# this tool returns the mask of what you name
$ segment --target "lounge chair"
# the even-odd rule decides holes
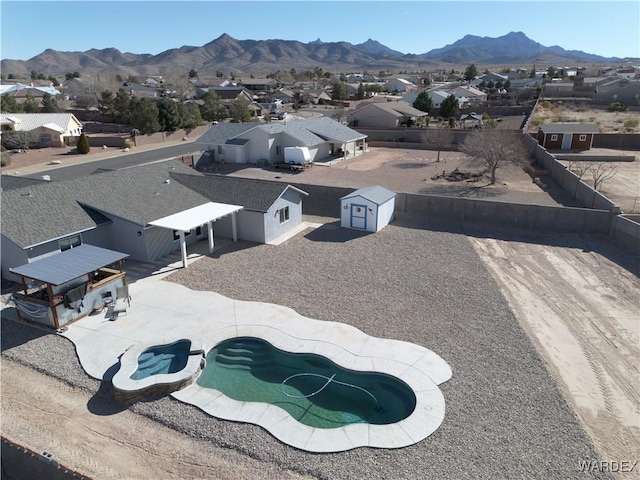
[[[129,294],[128,290],[128,286],[116,287],[116,298],[113,307],[112,313],[115,317],[121,313],[126,313],[127,309],[130,305],[131,296]]]

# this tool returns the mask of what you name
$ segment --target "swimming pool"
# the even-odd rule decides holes
[[[154,375],[175,373],[181,370],[186,366],[189,355],[191,344],[190,340],[181,340],[167,345],[159,345],[148,348],[138,356],[138,366],[136,370],[130,378],[134,380],[139,380]]]
[[[241,337],[230,339],[220,343],[207,354],[205,367],[196,381],[200,386],[217,390],[233,400],[247,402],[262,402],[282,408],[297,421],[310,427],[328,429],[361,423],[376,425],[385,425],[398,422],[408,417],[416,407],[416,396],[410,387],[399,379],[387,374],[349,370],[320,355],[286,352],[259,338]]]

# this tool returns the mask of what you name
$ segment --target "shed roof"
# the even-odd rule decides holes
[[[374,203],[377,205],[381,205],[392,199],[397,195],[393,192],[381,186],[376,185],[359,189],[347,195],[342,197],[341,200],[344,200],[356,197],[361,197]]]
[[[550,123],[548,124],[539,125],[539,130],[546,134],[570,133],[585,134],[599,133],[597,126],[593,123]]]
[[[86,244],[79,246],[54,255],[48,256],[39,260],[11,269],[13,273],[54,285],[59,285],[83,276],[100,268],[114,264],[128,257],[127,254]]]

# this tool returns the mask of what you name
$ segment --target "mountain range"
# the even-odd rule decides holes
[[[294,69],[301,71],[318,67],[334,72],[427,69],[450,65],[465,66],[473,63],[479,67],[505,65],[532,66],[619,62],[620,58],[607,58],[579,51],[569,51],[557,46],[546,47],[530,39],[523,32],[512,32],[497,38],[468,35],[452,44],[421,54],[407,54],[391,49],[372,39],[357,45],[346,42],[324,42],[319,39],[308,43],[291,40],[237,40],[225,34],[202,46],[184,46],[167,50],[156,55],[146,54],[124,53],[115,48],[93,49],[82,52],[62,52],[49,49],[26,61],[2,59],[0,69],[4,74],[27,75],[34,71],[48,75],[63,75],[68,72],[79,72],[85,75],[95,75],[106,71],[110,74],[157,75],[183,74],[194,68],[199,74],[213,75],[218,71],[228,72],[264,74],[280,70],[288,71]]]

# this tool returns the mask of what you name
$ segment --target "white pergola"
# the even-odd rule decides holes
[[[183,267],[187,269],[187,251],[185,237],[185,232],[189,231],[206,224],[208,233],[209,245],[209,253],[213,253],[214,247],[213,223],[221,218],[231,215],[232,219],[232,238],[235,243],[237,238],[236,213],[244,208],[241,206],[210,202],[205,204],[164,217],[149,223],[150,225],[177,231],[179,235]]]

